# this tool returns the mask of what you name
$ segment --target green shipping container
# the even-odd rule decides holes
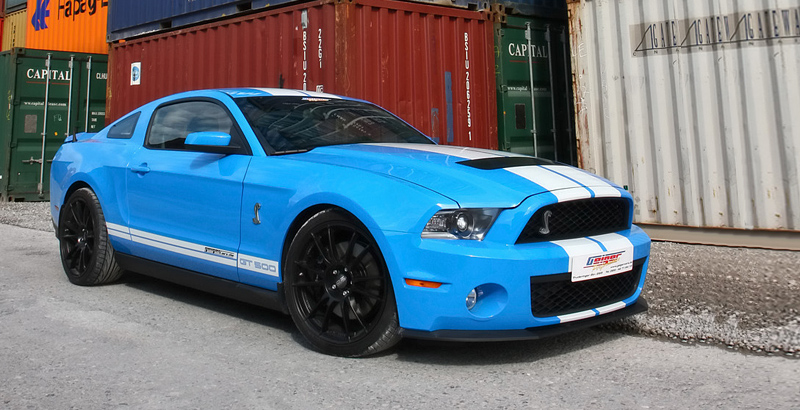
[[[49,182],[50,164],[56,152],[67,136],[79,132],[96,132],[103,128],[105,119],[105,100],[107,69],[107,55],[58,52],[17,48],[0,54],[0,91],[2,95],[2,117],[0,121],[0,201],[33,201],[49,199]]]
[[[495,23],[495,45],[497,88],[499,148],[503,150],[541,157],[575,165],[577,149],[573,125],[573,104],[566,22],[512,16],[508,16],[504,23]]]

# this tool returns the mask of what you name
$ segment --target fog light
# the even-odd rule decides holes
[[[483,295],[483,293],[479,287],[475,288],[470,291],[466,298],[466,306],[468,310],[472,310],[476,305],[479,297]]]

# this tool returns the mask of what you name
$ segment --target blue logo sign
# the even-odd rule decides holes
[[[50,0],[36,0],[36,8],[33,14],[31,22],[36,32],[37,31],[48,28],[46,23],[46,19],[50,16],[50,11],[47,9],[49,5]]]

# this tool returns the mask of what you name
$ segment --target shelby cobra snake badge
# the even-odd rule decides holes
[[[254,206],[254,213],[255,215],[252,221],[255,225],[259,225],[261,223],[259,213],[259,211],[261,207],[260,203],[256,203]]]

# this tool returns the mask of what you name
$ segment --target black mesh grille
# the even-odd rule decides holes
[[[629,213],[629,201],[623,198],[593,198],[548,205],[538,210],[528,222],[518,239],[517,244],[565,239],[597,235],[628,229]],[[548,223],[545,228],[545,219]]]
[[[532,314],[537,317],[545,317],[569,314],[603,306],[623,300],[633,295],[637,288],[641,275],[644,258],[634,262],[632,271],[602,278],[576,282],[571,282],[571,273],[531,277],[531,292]]]

